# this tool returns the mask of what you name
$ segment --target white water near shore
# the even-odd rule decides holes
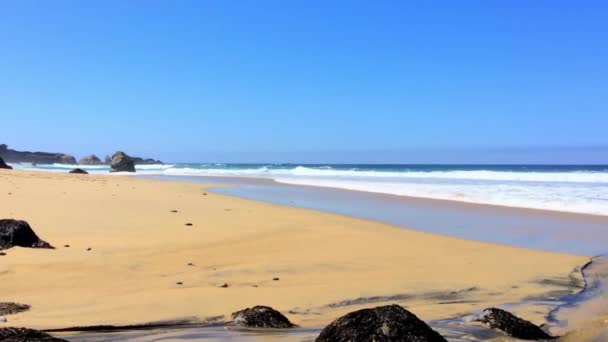
[[[270,179],[280,183],[324,187],[416,197],[459,201],[464,202],[601,215],[608,215],[608,168],[598,167],[585,168],[550,166],[538,167],[534,166],[513,168],[497,166],[490,166],[486,169],[481,168],[441,166],[430,166],[409,168],[402,166],[386,166],[378,167],[367,165],[360,167],[347,167],[339,165],[315,166],[282,165],[196,164],[176,164],[172,165],[137,165],[138,174],[143,175],[229,177],[246,177]],[[17,164],[17,168],[40,170],[65,171],[76,166],[56,164],[35,166]],[[78,166],[88,171],[95,173],[106,173],[109,169],[103,166]]]

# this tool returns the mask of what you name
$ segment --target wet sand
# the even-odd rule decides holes
[[[0,217],[26,219],[41,237],[56,246],[57,250],[10,249],[0,260],[0,291],[2,299],[32,305],[31,311],[8,316],[10,325],[43,329],[107,324],[121,325],[180,319],[196,322],[212,317],[225,317],[231,312],[258,304],[270,305],[287,314],[292,321],[304,327],[319,327],[345,313],[362,307],[391,303],[402,304],[425,320],[455,317],[491,306],[522,302],[525,298],[543,298],[552,293],[568,294],[579,290],[583,286],[578,268],[588,261],[588,256],[548,252],[472,241],[399,228],[386,224],[310,210],[269,204],[207,192],[201,184],[152,180],[129,177],[14,171],[1,171],[0,176]],[[536,323],[542,323],[551,306],[530,303],[512,308],[514,312]]]

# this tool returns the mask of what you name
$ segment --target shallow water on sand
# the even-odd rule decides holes
[[[199,182],[210,184],[228,184],[234,186],[212,188],[213,192],[271,203],[318,210],[382,222],[406,228],[474,240],[558,252],[592,256],[608,252],[608,217],[472,204],[449,201],[425,199],[318,187],[286,185],[267,180],[236,178],[202,177],[169,177],[163,176],[154,178]]]
[[[319,334],[322,328],[298,328],[286,330],[234,330],[221,326],[210,327],[181,329],[157,329],[140,331],[102,333],[83,333],[56,335],[72,342],[95,342],[132,341],[136,342],[161,341],[165,342],[186,340],[193,341],[201,340],[208,342],[248,341],[271,342],[312,342]],[[464,342],[485,340],[502,336],[499,333],[479,326],[464,325],[457,320],[428,322],[431,326],[451,342]]]

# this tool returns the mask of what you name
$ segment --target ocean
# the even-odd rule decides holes
[[[516,207],[602,215],[608,215],[608,165],[379,165],[357,164],[237,164],[177,163],[164,165],[141,165],[137,167],[137,175],[186,177],[239,177],[267,179],[286,184],[325,187],[386,194]],[[12,165],[19,169],[46,170],[64,172],[75,167],[74,165],[53,164],[49,165]],[[92,173],[108,173],[109,166],[78,166]]]

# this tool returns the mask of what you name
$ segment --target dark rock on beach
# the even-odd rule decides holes
[[[88,172],[82,169],[78,168],[74,169],[70,171],[69,172],[69,173],[76,174],[88,174]]]
[[[29,305],[10,302],[0,302],[0,316],[2,316],[14,314],[27,311],[31,308]]]
[[[21,247],[40,248],[54,248],[48,243],[40,239],[32,229],[28,223],[24,221],[9,219],[2,219],[0,222],[0,250],[17,246]]]
[[[66,340],[55,338],[50,335],[43,332],[31,329],[23,328],[12,328],[0,328],[0,341],[7,342],[67,342]]]
[[[534,324],[518,317],[504,310],[496,308],[489,308],[484,310],[480,322],[481,322],[489,326],[490,328],[500,330],[513,337],[524,340],[546,340],[555,338]]]
[[[281,313],[267,306],[254,306],[256,307],[246,309],[232,313],[233,323],[238,326],[252,328],[267,328],[282,329],[291,328],[295,326]]]
[[[0,169],[12,169],[12,167],[6,164],[2,158],[0,158]]]
[[[0,144],[0,158],[1,158],[10,163],[24,163],[47,164],[59,163],[64,164],[76,164],[76,159],[72,156],[68,154],[60,153],[39,152],[19,151],[9,149],[6,144]]]
[[[397,305],[389,305],[368,309],[364,309],[352,312],[336,320],[322,330],[315,342],[348,342],[352,341],[371,342],[448,342],[440,334],[433,330],[424,322],[418,318],[412,313]]]
[[[124,152],[118,151],[112,156],[111,163],[111,172],[135,172],[135,164],[133,159]]]
[[[79,160],[79,165],[101,165],[102,163],[102,161],[95,155],[90,155],[84,157]]]

